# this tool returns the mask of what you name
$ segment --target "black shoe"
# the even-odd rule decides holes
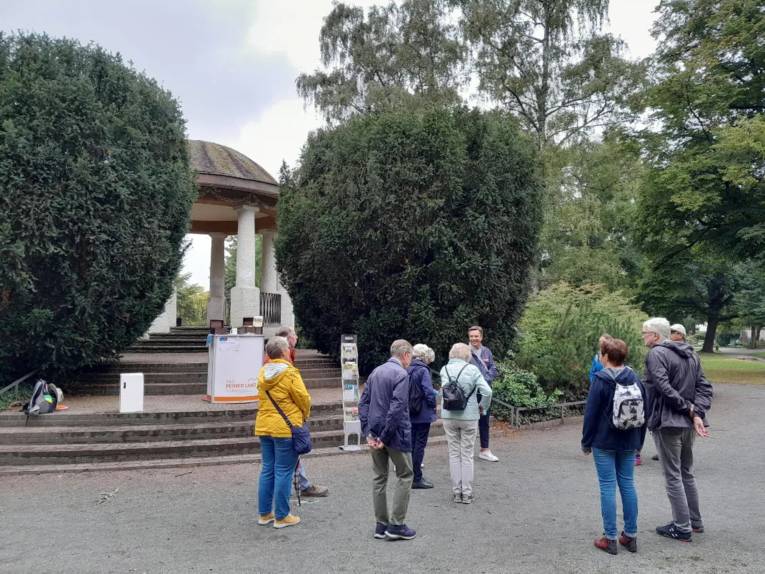
[[[697,533],[704,533],[704,526],[702,525],[698,525],[696,526],[692,526],[692,532]]]
[[[385,539],[385,531],[387,530],[388,526],[386,523],[377,522],[375,529],[374,538],[379,539]]]
[[[385,532],[385,536],[390,540],[409,540],[414,539],[416,535],[415,531],[404,524],[400,525],[389,525]]]
[[[657,461],[659,460],[659,456],[658,454],[655,454],[652,456],[652,460]]]
[[[413,482],[411,488],[414,489],[430,489],[434,487],[433,483],[424,478],[419,481]]]
[[[680,531],[673,522],[664,526],[660,526],[656,528],[656,532],[660,535],[666,537],[676,540],[686,542],[691,542],[691,532]]]

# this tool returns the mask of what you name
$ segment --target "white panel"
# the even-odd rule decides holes
[[[143,412],[144,394],[144,377],[143,373],[122,373],[120,376],[120,413]]]

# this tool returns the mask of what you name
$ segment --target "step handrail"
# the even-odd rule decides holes
[[[21,383],[31,377],[38,372],[38,369],[34,369],[26,374],[20,378],[14,381],[5,387],[0,390],[0,395],[5,393],[16,387]]]

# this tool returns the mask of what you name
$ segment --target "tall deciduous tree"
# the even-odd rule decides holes
[[[463,9],[463,32],[474,52],[481,90],[519,117],[528,130],[535,134],[540,149],[586,135],[592,129],[614,121],[626,108],[627,99],[643,79],[642,67],[627,61],[621,57],[623,42],[599,31],[608,11],[608,0],[452,0]]]
[[[525,300],[529,267],[533,260],[541,216],[541,191],[533,142],[521,133],[513,119],[502,113],[483,113],[461,109],[401,110],[359,116],[332,130],[321,130],[311,136],[302,153],[300,168],[292,174],[283,173],[276,248],[280,277],[290,293],[299,324],[321,351],[337,354],[340,334],[348,332],[358,333],[363,367],[366,371],[385,358],[391,341],[403,337],[431,345],[443,361],[452,342],[463,338],[468,324],[483,324],[494,349],[500,354],[508,347]]]
[[[51,375],[63,375],[105,357],[113,357],[143,333],[163,308],[182,260],[182,244],[196,190],[188,159],[182,114],[176,101],[152,80],[123,64],[122,59],[95,47],[34,35],[0,36],[0,282],[0,378],[38,368]]]
[[[419,97],[431,103],[446,104],[460,102],[458,90],[463,81],[461,73],[466,53],[455,26],[447,19],[448,9],[444,0],[408,0],[400,4],[392,2],[385,6],[373,6],[364,14],[363,8],[337,4],[326,18],[320,34],[321,59],[325,70],[317,70],[310,74],[301,74],[297,80],[298,93],[322,111],[330,122],[398,104],[416,105]]]

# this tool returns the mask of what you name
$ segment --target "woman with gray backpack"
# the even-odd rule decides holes
[[[593,454],[600,490],[600,501],[603,524],[603,535],[594,541],[595,547],[610,554],[617,554],[617,542],[631,552],[637,552],[637,528],[638,502],[634,479],[635,451],[640,448],[645,434],[645,389],[635,372],[624,364],[628,353],[628,347],[623,340],[612,338],[600,338],[600,361],[604,368],[596,373],[590,387],[585,410],[581,447],[585,454]],[[621,495],[624,519],[624,529],[617,538],[616,488],[617,484]]]
[[[478,368],[470,363],[470,348],[465,343],[454,343],[449,354],[449,361],[440,371],[442,406],[441,416],[447,440],[454,503],[471,504],[474,498],[472,485],[474,472],[474,451],[480,413],[487,412],[490,405],[492,392]],[[476,395],[479,391],[482,397],[479,404]]]

